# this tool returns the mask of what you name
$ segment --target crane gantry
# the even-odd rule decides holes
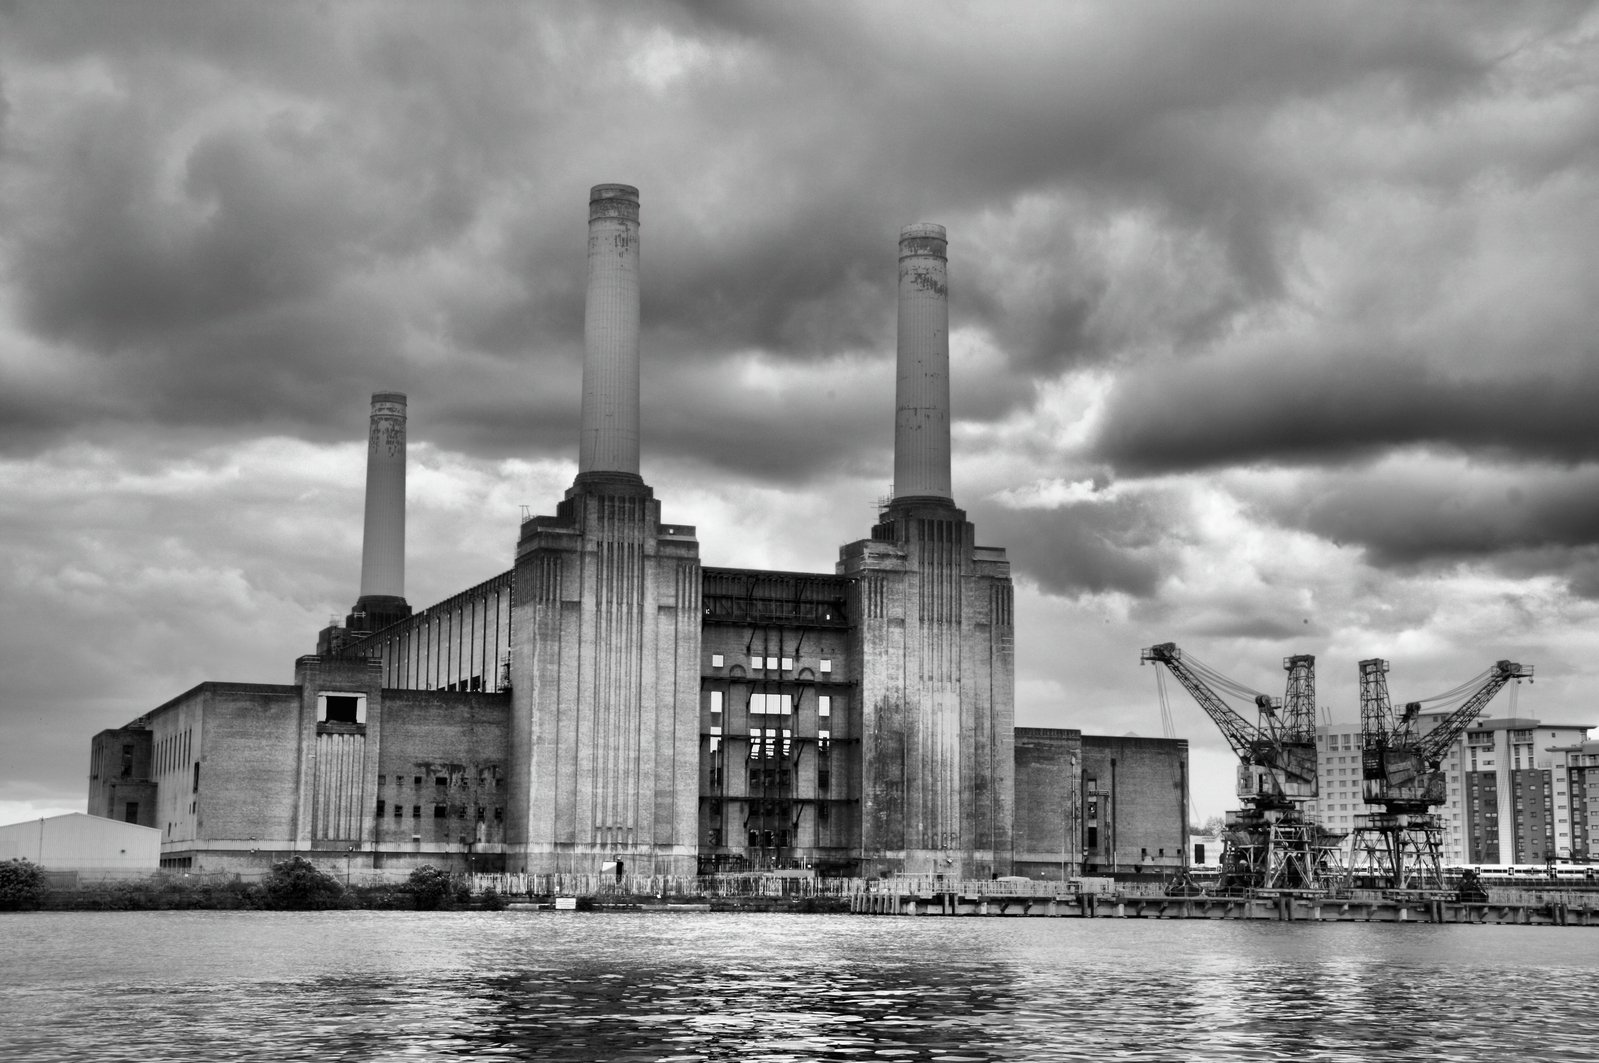
[[[1144,649],[1140,662],[1166,666],[1216,724],[1238,758],[1237,793],[1244,807],[1229,813],[1223,840],[1221,888],[1260,891],[1324,891],[1336,877],[1340,836],[1329,833],[1303,815],[1302,805],[1318,795],[1315,706],[1314,656],[1298,655],[1285,658],[1282,665],[1288,673],[1286,696],[1281,700],[1239,684],[1182,652],[1171,642]],[[1253,723],[1224,701],[1215,688],[1254,702],[1258,719]]]
[[[1350,864],[1351,876],[1363,876],[1394,890],[1444,891],[1441,858],[1443,819],[1433,810],[1447,802],[1447,781],[1441,765],[1453,745],[1499,691],[1513,681],[1532,678],[1534,668],[1504,659],[1460,686],[1430,698],[1406,703],[1400,713],[1394,713],[1387,688],[1388,661],[1380,659],[1359,661],[1362,744],[1362,787],[1364,802],[1381,806],[1380,812],[1357,815]],[[1438,703],[1446,713],[1427,731],[1418,728],[1424,703]]]

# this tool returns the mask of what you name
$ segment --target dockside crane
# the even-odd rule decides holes
[[[1445,888],[1441,866],[1442,818],[1433,810],[1447,803],[1447,778],[1441,766],[1450,749],[1487,704],[1508,684],[1533,677],[1533,667],[1503,659],[1462,685],[1430,698],[1406,703],[1397,715],[1392,708],[1386,677],[1390,664],[1381,658],[1359,661],[1362,737],[1362,787],[1364,802],[1381,806],[1380,812],[1357,815],[1350,864],[1351,876],[1367,879],[1391,889],[1441,893]],[[1432,702],[1448,713],[1426,732],[1418,730],[1422,708]]]
[[[1221,890],[1286,891],[1322,891],[1333,884],[1339,873],[1337,856],[1340,838],[1303,817],[1302,804],[1318,796],[1313,655],[1297,655],[1283,659],[1288,678],[1286,698],[1278,699],[1233,681],[1179,650],[1172,642],[1142,650],[1141,662],[1165,666],[1191,694],[1218,727],[1238,758],[1237,793],[1244,807],[1229,813],[1223,840]],[[1217,694],[1216,688],[1253,702],[1258,718],[1252,723]]]

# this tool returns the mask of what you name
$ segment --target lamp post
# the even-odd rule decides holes
[[[350,882],[350,870],[351,860],[353,856],[354,846],[348,846],[346,853],[346,863],[345,888],[348,889]]]

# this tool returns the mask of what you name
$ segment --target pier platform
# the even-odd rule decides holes
[[[1308,896],[1287,894],[1247,896],[1176,896],[1091,893],[1018,895],[1013,893],[986,894],[979,892],[903,893],[883,892],[857,894],[851,898],[850,911],[856,914],[915,916],[1058,917],[1074,918],[1256,920],[1322,922],[1401,922],[1586,926],[1599,926],[1599,898],[1589,894],[1549,902],[1468,902],[1439,898],[1388,896],[1376,891],[1359,891],[1348,897]]]

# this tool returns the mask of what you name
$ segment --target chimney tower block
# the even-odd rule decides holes
[[[946,231],[942,225],[922,222],[903,227],[899,237],[899,262],[894,501],[951,501],[950,405]]]
[[[395,392],[382,392],[372,395],[366,482],[365,513],[360,594],[354,613],[366,614],[364,623],[350,624],[357,630],[372,631],[411,614],[404,597],[407,395]]]
[[[636,479],[639,473],[639,352],[640,308],[639,265],[639,191],[626,184],[600,184],[591,189],[588,238],[588,268],[579,459],[579,479],[589,474],[621,474]]]

